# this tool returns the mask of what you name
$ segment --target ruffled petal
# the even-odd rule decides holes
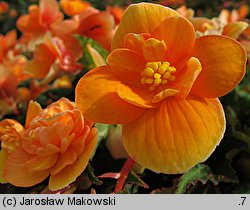
[[[138,107],[126,102],[120,98],[117,94],[117,87],[123,84],[115,77],[111,73],[110,67],[104,66],[92,70],[81,78],[77,85],[76,90],[76,96],[75,100],[77,105],[79,109],[87,119],[91,121],[96,122],[115,124],[121,124],[129,122],[137,118],[145,109]]]
[[[51,171],[51,175],[57,174],[58,173],[65,167],[74,163],[80,154],[84,151],[85,147],[86,139],[88,136],[90,132],[90,129],[87,125],[84,130],[82,135],[77,138],[76,137],[73,141],[65,151],[61,151],[61,153],[56,164],[52,169]]]
[[[158,39],[159,40],[164,40],[167,47],[167,59],[172,65],[176,65],[177,64],[187,56],[190,52],[191,51],[195,41],[195,31],[193,25],[186,19],[182,17],[170,17],[166,19],[153,31],[152,36]]]
[[[26,120],[25,127],[28,128],[32,119],[39,115],[40,112],[41,114],[42,110],[42,109],[39,103],[32,101],[30,101],[29,104],[26,116]]]
[[[130,5],[124,13],[121,21],[112,42],[112,49],[114,49],[119,48],[124,46],[124,38],[126,34],[130,33],[134,33],[138,34],[143,33],[147,33],[151,34],[154,30],[165,18],[173,16],[181,16],[177,12],[169,8],[160,5],[148,3],[139,3],[141,4],[136,4]],[[135,20],[139,20],[140,21],[135,21]]]
[[[135,159],[139,164],[156,172],[160,172],[169,174],[182,173],[186,171],[198,163],[206,160],[211,154],[219,143],[223,136],[225,129],[225,119],[222,107],[218,99],[204,99],[192,97],[186,100],[176,100],[174,97],[171,99],[164,100],[159,108],[146,110],[143,114],[134,121],[130,123],[123,125],[122,136],[123,134],[123,143],[126,150],[131,157]]]
[[[49,169],[56,163],[58,158],[58,154],[51,154],[53,155],[43,156],[37,156],[28,161],[26,161],[28,162],[24,165],[28,168],[29,172],[33,172],[37,171],[38,172],[43,171],[47,169]]]
[[[96,129],[92,129],[87,139],[86,140],[85,148],[83,152],[77,159],[74,163],[74,164],[66,166],[63,170],[56,174],[52,175],[51,176],[49,182],[49,189],[52,190],[57,190],[67,186],[69,184],[76,180],[76,179],[83,171],[86,167],[94,149],[96,145],[97,139],[97,131]]]
[[[191,93],[201,97],[214,98],[222,96],[226,94],[232,90],[241,80],[245,74],[246,62],[246,53],[243,47],[239,43],[234,40],[230,38],[221,36],[213,35],[203,36],[197,39],[193,49],[192,56],[198,58],[202,66],[202,70],[195,82],[191,91]]]
[[[25,163],[32,159],[34,156],[30,155],[23,150],[23,149],[19,148],[13,153],[9,156],[4,169],[4,173],[3,175],[4,179],[13,185],[21,187],[27,187],[35,185],[41,182],[48,177],[50,170],[50,169],[45,170],[41,171],[30,171],[26,165]]]

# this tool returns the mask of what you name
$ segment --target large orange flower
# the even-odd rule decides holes
[[[108,65],[94,69],[81,78],[76,88],[76,102],[78,107],[87,119],[102,123],[123,124],[122,135],[125,148],[129,155],[138,163],[156,172],[171,173],[181,173],[198,163],[207,159],[222,139],[225,129],[225,119],[222,107],[217,97],[224,95],[233,89],[243,77],[245,72],[246,56],[244,49],[239,43],[229,37],[214,35],[204,36],[196,39],[193,25],[187,20],[171,9],[158,5],[143,3],[131,6],[125,12],[112,42],[112,51],[107,60]]]
[[[58,101],[48,106],[46,109],[42,110],[39,104],[35,102],[30,103],[27,113],[25,130],[20,128],[17,123],[11,122],[4,122],[0,124],[0,139],[2,139],[2,144],[6,145],[0,153],[0,165],[5,167],[0,167],[0,180],[4,180],[16,186],[26,187],[38,184],[50,175],[49,182],[49,189],[54,190],[61,189],[75,180],[84,170],[90,158],[96,144],[97,136],[97,130],[91,126],[94,125],[83,118],[82,114],[76,107],[74,103],[65,98],[63,98]],[[12,145],[15,140],[11,141],[10,137],[15,138],[17,135],[20,139],[19,146],[6,155],[6,148],[10,150]],[[16,134],[20,131],[20,135]],[[1,124],[3,128],[1,130]]]

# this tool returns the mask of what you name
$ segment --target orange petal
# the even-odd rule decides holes
[[[142,88],[135,87],[131,86],[119,85],[118,88],[118,92],[117,92],[120,98],[129,103],[139,107],[146,108],[151,108],[156,107],[159,105],[155,102],[153,102],[153,98],[155,94],[155,92],[148,89],[150,88],[146,86]]]
[[[111,46],[111,40],[113,36],[114,23],[114,19],[112,15],[110,13],[106,12],[99,12],[94,14],[93,14],[81,19],[79,27],[79,34],[84,35],[91,38],[95,40],[101,44],[108,50],[110,50]],[[89,12],[86,9],[85,12]]]
[[[137,107],[126,102],[120,98],[117,94],[117,87],[122,84],[117,78],[112,75],[110,67],[106,66],[103,66],[92,70],[81,78],[77,85],[76,90],[76,96],[75,100],[77,105],[79,109],[88,120],[95,122],[108,123],[113,124],[117,124],[126,123],[131,121],[138,117],[144,110],[144,109]]]
[[[108,63],[111,67],[112,74],[116,76],[118,78],[123,82],[129,83],[140,84],[141,77],[141,73],[145,67],[145,61],[142,55],[139,54],[131,50],[127,49],[123,48],[125,49],[117,49],[111,52],[108,57],[107,61]]]
[[[145,41],[151,37],[151,35],[147,33],[137,34],[133,33],[129,33],[125,36],[124,41],[124,47],[136,52],[140,53],[140,54],[144,53],[142,51],[142,47]]]
[[[85,148],[86,138],[88,137],[90,130],[90,129],[87,125],[84,130],[82,135],[75,139],[73,141],[67,150],[63,151],[61,151],[61,153],[56,164],[53,168],[51,172],[52,175],[59,173],[63,168],[74,163],[78,157],[78,155],[82,153],[83,152]]]
[[[76,180],[77,177],[83,172],[86,167],[94,149],[96,145],[97,139],[97,131],[96,129],[92,129],[87,139],[86,140],[85,148],[83,152],[77,159],[73,164],[66,167],[61,171],[57,174],[51,175],[49,182],[49,189],[52,190],[57,190],[62,188],[66,186]]]
[[[61,153],[58,159],[58,162],[56,164],[52,169],[51,174],[53,175],[60,172],[65,166],[72,164],[76,161],[77,157],[77,155],[75,151],[70,149],[68,149],[66,153],[62,154]]]
[[[102,66],[107,64],[106,63],[100,53],[88,43],[86,46],[87,49],[92,59],[95,66],[96,67]]]
[[[223,29],[223,30],[222,34],[230,37],[234,39],[238,39],[238,38],[243,31],[249,26],[246,22],[235,22],[231,23],[228,23]]]
[[[114,49],[119,48],[124,46],[124,37],[129,33],[137,33],[135,34],[147,33],[151,34],[154,30],[155,28],[159,26],[162,21],[168,17],[175,16],[179,16],[179,14],[175,11],[169,8],[160,5],[148,3],[141,3],[139,4],[133,4],[128,7],[124,13],[115,35],[113,39],[112,45],[112,49]]]
[[[193,57],[192,57],[187,61],[184,71],[177,77],[176,82],[179,83],[179,90],[180,94],[178,94],[178,97],[183,99],[187,97],[196,79],[202,70],[201,64],[199,60],[197,58]]]
[[[27,111],[26,118],[26,122],[25,127],[28,128],[30,124],[30,121],[37,116],[42,112],[42,109],[39,103],[32,101],[30,101],[29,104]]]
[[[153,103],[157,103],[168,97],[177,95],[179,94],[179,90],[173,89],[167,88],[169,89],[165,89],[161,91],[153,97],[152,101]]]
[[[39,79],[43,79],[48,73],[50,69],[51,63],[42,63],[35,60],[32,60],[28,62],[27,63],[24,67],[24,73],[25,73],[31,74],[31,76]]]
[[[68,19],[63,21],[52,25],[51,28],[52,33],[64,40],[68,38],[70,36],[76,31],[78,27],[78,23],[74,20]]]
[[[58,2],[55,0],[41,0],[39,4],[39,8],[41,13],[41,19],[43,23],[46,23],[46,25],[49,25],[57,21],[59,21],[63,19],[63,15],[60,11]]]
[[[198,58],[202,66],[202,70],[195,82],[191,91],[195,95],[203,97],[214,98],[222,96],[226,94],[232,90],[241,80],[245,74],[246,62],[246,54],[244,49],[239,43],[234,40],[230,38],[221,36],[213,35],[209,35],[207,36],[203,36],[197,39],[192,53],[194,57]]]
[[[159,108],[146,110],[143,114],[134,121],[124,125],[122,130],[124,147],[130,156],[136,160],[139,164],[156,172],[160,172],[169,174],[182,173],[186,171],[198,163],[206,160],[216,148],[223,136],[225,129],[225,119],[223,110],[220,102],[216,99],[204,99],[191,97],[186,100],[176,100],[175,98],[164,100]]]
[[[195,41],[195,31],[193,25],[186,19],[182,17],[170,17],[166,19],[153,31],[152,36],[158,39],[159,40],[164,40],[167,47],[167,52],[168,58],[167,60],[173,65],[174,65],[178,64],[180,60],[184,60],[182,59],[187,56],[190,52],[191,51]]]
[[[5,164],[7,160],[7,156],[6,152],[2,149],[0,152],[0,183],[7,183],[5,179],[3,177],[4,170]]]
[[[32,186],[41,182],[48,177],[49,173],[49,170],[39,171],[30,172],[25,163],[27,162],[35,156],[30,155],[27,153],[21,148],[19,148],[13,153],[9,156],[4,169],[4,179],[10,183],[15,186],[23,187],[27,187]]]
[[[42,156],[37,156],[26,162],[26,164],[25,164],[29,171],[29,172],[42,171],[49,169],[56,163],[58,158],[58,154],[52,154],[54,155]]]
[[[144,42],[143,49],[143,54],[146,60],[149,61],[162,61],[160,62],[166,61],[167,53],[166,51],[167,49],[166,45],[164,41],[160,41],[156,39],[152,38],[150,38]]]

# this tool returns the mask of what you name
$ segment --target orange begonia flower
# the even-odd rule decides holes
[[[225,119],[223,109],[217,97],[223,96],[229,92],[238,84],[245,74],[246,54],[243,47],[236,41],[228,37],[215,35],[203,36],[196,39],[193,25],[186,19],[182,17],[174,10],[159,5],[142,3],[129,6],[125,12],[112,42],[112,51],[107,59],[108,65],[96,68],[92,70],[81,78],[76,88],[76,104],[87,119],[97,122],[115,124],[123,124],[122,133],[124,146],[129,155],[138,163],[156,172],[171,173],[182,173],[198,163],[206,160],[211,154],[222,139],[225,129]]]
[[[49,176],[49,190],[57,190],[62,188],[74,181],[84,170],[91,156],[96,144],[97,138],[97,132],[96,128],[92,128],[93,123],[91,123],[83,118],[82,114],[76,107],[74,103],[65,98],[63,98],[45,108],[43,111],[38,103],[31,101],[27,112],[25,129],[21,134],[20,145],[9,155],[2,158],[4,167],[2,170],[2,179],[16,186],[26,187],[35,185],[41,182]]]

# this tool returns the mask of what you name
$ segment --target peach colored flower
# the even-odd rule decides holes
[[[11,60],[5,60],[4,62],[0,63],[0,98],[2,95],[3,99],[5,94],[6,96],[10,97],[14,97],[16,95],[17,91],[17,87],[20,83],[21,82],[28,78],[23,72],[23,68],[26,63],[26,59],[23,57],[16,57],[15,59]]]
[[[53,26],[62,21],[63,19],[63,13],[61,12],[60,11],[58,2],[55,0],[40,0],[39,5],[40,6],[34,5],[29,6],[29,13],[21,16],[18,20],[17,22],[17,26],[19,30],[23,33],[22,38],[23,42],[25,42],[30,50],[33,50],[36,44],[41,42],[41,40],[45,33],[52,30]]]
[[[41,182],[49,176],[49,190],[57,190],[62,188],[73,182],[84,170],[90,158],[96,144],[97,136],[97,130],[91,126],[94,124],[84,119],[82,115],[74,103],[65,98],[63,98],[45,108],[47,109],[42,110],[39,104],[31,101],[27,113],[25,130],[21,134],[20,146],[15,149],[7,158],[3,171],[3,179],[16,186],[26,187],[35,185]]]
[[[109,12],[105,11],[100,11],[92,7],[87,7],[81,14],[75,15],[70,19],[65,20],[53,25],[51,30],[53,34],[59,37],[65,41],[69,39],[72,35],[77,34],[91,38],[96,41],[109,51],[111,47],[111,41],[115,31],[116,27],[115,23],[114,18]]]
[[[62,70],[63,71],[72,72],[76,72],[83,67],[77,61],[82,55],[82,51],[78,42],[76,39],[70,39],[65,42],[58,37],[52,37],[49,33],[45,35],[43,43],[37,45],[35,49],[33,59],[28,62],[24,67],[24,71],[30,73],[33,77],[41,79],[45,78],[51,70],[58,71]]]
[[[211,19],[206,18],[202,17],[189,17],[189,19],[193,24],[197,32],[202,32],[198,34],[200,35],[208,35],[212,34],[225,35],[230,37],[234,39],[238,39],[239,36],[245,31],[248,26],[248,23],[242,21],[243,17],[243,13],[246,15],[248,11],[245,6],[244,7],[243,5],[239,11],[239,17],[238,14],[238,10],[233,10],[230,14],[230,11],[225,9],[224,9],[220,12],[219,16]]]
[[[107,65],[93,69],[81,78],[76,88],[76,104],[86,118],[95,122],[114,124],[123,124],[122,133],[124,146],[128,154],[139,164],[156,172],[169,173],[182,173],[208,158],[222,139],[225,129],[225,121],[224,112],[218,98],[230,92],[241,80],[245,74],[246,56],[244,48],[236,41],[225,36],[212,35],[196,38],[193,25],[174,10],[159,5],[147,3],[142,3],[129,6],[125,12],[112,42],[112,50],[107,59]]]

